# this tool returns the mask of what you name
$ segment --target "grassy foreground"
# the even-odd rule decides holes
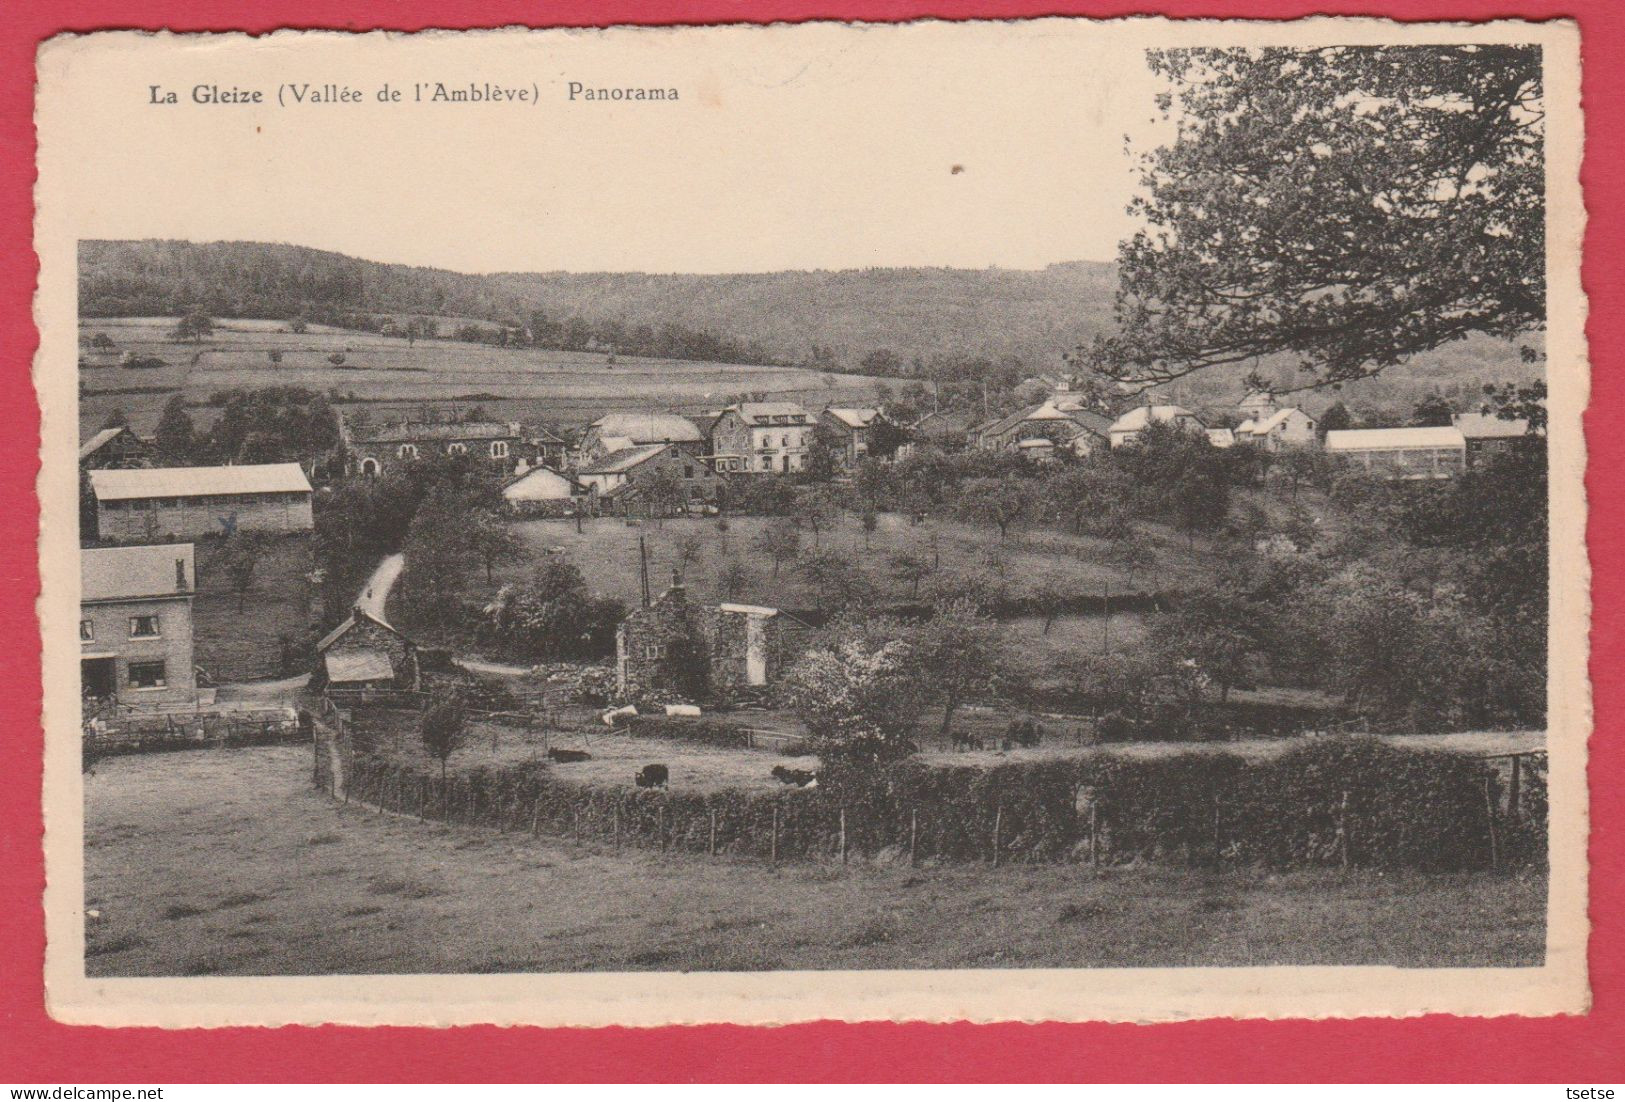
[[[1545,878],[1317,871],[1279,875],[1158,868],[1094,872],[1078,866],[948,867],[766,865],[589,846],[431,824],[335,805],[309,788],[310,751],[299,746],[138,756],[105,761],[86,782],[86,967],[90,976],[280,975],[366,973],[1350,964],[1417,966],[1532,965],[1543,959]]]

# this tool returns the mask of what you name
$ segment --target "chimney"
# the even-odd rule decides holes
[[[176,592],[185,592],[189,590],[186,568],[186,563],[184,558],[177,557],[175,560],[175,570]]]

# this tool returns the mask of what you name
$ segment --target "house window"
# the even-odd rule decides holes
[[[772,468],[772,461],[770,456],[763,456],[761,459],[761,469],[765,471],[770,471]]]
[[[694,467],[690,464],[685,464],[684,467],[683,477],[686,479],[692,479],[694,476]]]
[[[491,442],[490,449],[490,454],[492,458],[502,459],[508,457],[509,453],[509,447],[507,442],[499,440]]]
[[[94,630],[94,624],[92,620],[86,619],[80,621],[80,638],[82,642],[93,642],[95,637]]]
[[[160,618],[156,615],[140,615],[130,617],[130,638],[153,638],[160,636]]]
[[[397,453],[399,458],[405,460],[415,460],[418,456],[418,450],[416,445],[408,443],[400,446]]]
[[[361,462],[361,472],[364,476],[371,477],[375,477],[379,472],[379,464],[375,458],[368,457]]]
[[[781,447],[786,448],[790,446],[790,435],[783,435],[781,438]]]
[[[656,643],[647,643],[644,647],[644,655],[646,660],[653,661],[663,659],[666,655],[666,648],[664,644]]]
[[[129,683],[131,687],[142,689],[164,688],[167,684],[165,662],[161,660],[130,662],[127,669]]]
[[[459,442],[449,444],[447,450],[449,455],[465,455],[468,449],[466,444]]]

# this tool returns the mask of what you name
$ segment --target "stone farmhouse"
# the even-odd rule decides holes
[[[793,473],[804,469],[813,431],[813,420],[802,406],[788,402],[738,403],[721,411],[711,431],[711,447],[716,470],[725,473]]]
[[[583,434],[578,451],[578,465],[587,466],[595,464],[611,453],[634,447],[669,444],[678,452],[695,459],[705,456],[707,449],[706,437],[692,421],[677,414],[650,412],[613,412],[600,417]]]
[[[316,665],[312,672],[311,687],[319,691],[379,689],[416,690],[421,687],[421,674],[416,645],[411,640],[388,624],[358,607],[316,645]]]
[[[136,709],[196,702],[192,605],[195,592],[194,545],[184,543],[81,549],[81,694]]]
[[[1539,434],[1530,434],[1528,421],[1524,419],[1504,419],[1487,412],[1455,414],[1452,425],[1463,435],[1465,443],[1465,462],[1468,469],[1496,457],[1539,442]]]
[[[228,536],[239,531],[299,533],[313,531],[312,488],[299,463],[205,467],[90,470],[88,477],[96,507],[97,537],[102,541],[140,543],[208,536]]]
[[[716,502],[722,482],[708,460],[693,455],[674,442],[624,447],[578,468],[575,477],[587,495],[588,509],[597,512],[627,513],[641,507],[650,512],[664,507],[687,511],[698,510]],[[656,502],[649,496],[661,478],[665,471],[676,485],[678,501]]]
[[[775,608],[741,604],[698,605],[689,603],[681,580],[674,577],[672,585],[650,604],[631,613],[617,629],[617,691],[622,699],[642,699],[666,695],[696,699],[727,699],[744,690],[773,685],[807,645],[812,630],[806,623]]]
[[[1175,405],[1151,405],[1136,407],[1127,411],[1109,426],[1108,433],[1111,448],[1116,448],[1135,443],[1151,424],[1156,423],[1172,425],[1180,430],[1205,433],[1205,426],[1197,416],[1183,407]]]
[[[397,466],[434,455],[470,455],[504,472],[512,472],[521,461],[529,463],[536,459],[536,448],[529,444],[518,422],[472,421],[406,422],[355,427],[345,422],[343,431],[348,473],[376,477]]]
[[[902,441],[903,432],[881,409],[869,407],[832,407],[822,410],[817,422],[817,432],[831,444],[838,462],[844,466],[851,466],[866,458],[892,459]]]
[[[1460,429],[1453,426],[1336,430],[1327,433],[1325,444],[1326,451],[1358,464],[1377,477],[1406,480],[1451,478],[1462,473],[1466,465],[1466,441]]]
[[[1310,446],[1318,443],[1315,420],[1296,406],[1276,410],[1259,419],[1249,419],[1235,429],[1236,443],[1249,443],[1272,452],[1288,447]]]
[[[80,468],[85,469],[127,469],[153,466],[156,450],[152,442],[139,436],[127,426],[117,426],[99,431],[81,444],[78,455]]]

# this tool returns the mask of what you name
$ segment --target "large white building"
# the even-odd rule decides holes
[[[1178,405],[1155,405],[1151,406],[1138,406],[1126,412],[1109,426],[1108,435],[1111,447],[1116,448],[1136,442],[1152,423],[1167,424],[1184,431],[1205,432],[1205,425],[1190,411]]]
[[[794,473],[804,469],[814,430],[813,419],[803,407],[791,402],[739,403],[722,410],[711,430],[713,459],[717,472],[766,473]]]
[[[1466,462],[1466,441],[1461,431],[1453,426],[1431,426],[1375,429],[1336,430],[1328,432],[1325,443],[1326,451],[1358,464],[1374,475],[1394,479],[1432,479],[1453,477],[1463,472]]]
[[[313,530],[312,487],[299,463],[199,467],[93,470],[87,473],[97,508],[98,538],[105,541],[146,542],[213,535],[226,537],[238,531],[305,532]]]

